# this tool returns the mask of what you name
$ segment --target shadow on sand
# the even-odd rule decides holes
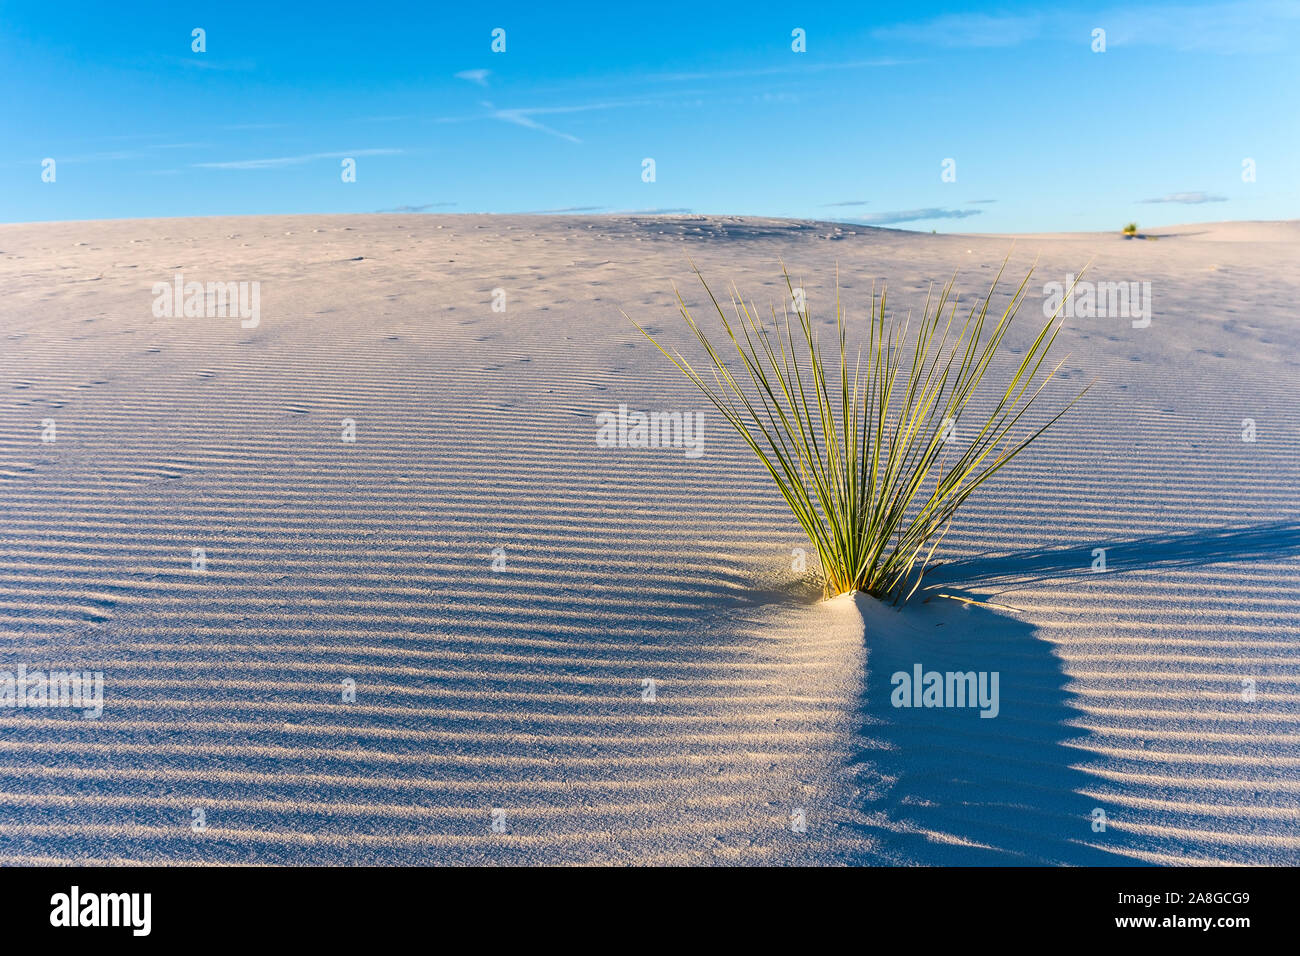
[[[940,565],[926,576],[926,589],[951,583],[967,588],[983,590],[1009,583],[1019,584],[1091,576],[1095,548],[1105,548],[1106,573],[1163,568],[1196,567],[1222,562],[1276,560],[1300,554],[1300,522],[1289,519],[1245,527],[1229,527],[1144,537],[1121,542],[1098,541],[1084,546],[1024,551],[996,557],[978,557]]]
[[[1127,859],[1087,844],[1105,845],[1107,835],[1093,832],[1091,814],[1099,801],[1081,794],[1092,778],[1072,766],[1081,756],[1069,743],[1088,732],[1071,728],[1067,722],[1077,716],[1059,659],[1028,623],[989,609],[941,598],[907,606],[906,613],[860,596],[867,647],[867,676],[853,779],[855,790],[850,823],[884,861],[942,865],[1118,864]],[[982,717],[979,706],[894,707],[895,674],[913,675],[918,664],[924,672],[998,674],[996,716]]]
[[[852,780],[855,788],[848,825],[873,848],[873,862],[893,861],[940,865],[1023,865],[1027,864],[1130,865],[1136,861],[1123,851],[1141,848],[1141,837],[1115,831],[1093,832],[1093,811],[1107,802],[1086,792],[1105,789],[1105,782],[1076,767],[1084,756],[1074,744],[1089,732],[1069,725],[1079,714],[1059,659],[1031,625],[1011,615],[935,595],[924,601],[919,594],[904,612],[859,595],[867,652],[867,673]],[[1190,534],[1149,537],[1107,546],[1107,568],[1113,572],[1158,567],[1189,567],[1224,561],[1274,560],[1300,553],[1300,525],[1292,521]],[[945,593],[979,598],[997,584],[1090,574],[1092,547],[1024,552],[952,563],[941,568]],[[894,674],[912,674],[919,663],[925,672],[998,672],[998,716],[983,719],[977,707],[896,707]]]

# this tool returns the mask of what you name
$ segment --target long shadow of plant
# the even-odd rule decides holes
[[[1094,811],[1107,809],[1105,801],[1087,794],[1104,783],[1080,768],[1077,743],[1089,733],[1070,724],[1078,714],[1059,658],[1026,621],[988,609],[938,597],[923,601],[919,600],[899,611],[864,597],[859,599],[866,627],[867,663],[849,826],[867,843],[873,860],[952,865],[1042,864],[1115,865],[1136,862],[1123,851],[1139,848],[1142,838],[1122,830],[1094,830]],[[1225,561],[1269,561],[1300,554],[1300,523],[1281,521],[1249,527],[1148,537],[1107,545],[1109,571],[1198,566]],[[962,593],[957,585],[986,591],[1000,583],[1089,575],[1093,547],[1033,551],[956,562],[940,568],[945,594]],[[896,674],[912,675],[917,664],[926,672],[999,673],[997,717],[981,717],[979,707],[895,707]]]
[[[1196,567],[1223,562],[1276,560],[1300,554],[1300,522],[1288,519],[1250,526],[1217,528],[1184,533],[1148,536],[1121,542],[1098,541],[1093,544],[1075,547],[1027,550],[997,557],[977,557],[941,565],[926,576],[926,587],[952,582],[963,587],[983,589],[1008,583],[1024,583],[1091,575],[1096,549],[1105,549],[1106,573],[1181,567]]]
[[[886,861],[944,865],[975,865],[1064,863],[1106,865],[1124,860],[1090,844],[1106,844],[1106,833],[1093,833],[1092,814],[1098,800],[1083,795],[1091,776],[1073,767],[1079,755],[1070,743],[1088,732],[1067,725],[1076,714],[1061,663],[1047,643],[1037,639],[1031,624],[987,609],[938,598],[899,611],[862,598],[868,654],[850,824],[875,847],[875,855]],[[997,674],[996,710],[974,706],[894,706],[898,697],[914,703],[913,694],[901,691],[894,675],[913,676],[918,664],[923,672]]]

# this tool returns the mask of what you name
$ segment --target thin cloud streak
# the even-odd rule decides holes
[[[608,207],[603,206],[574,206],[549,209],[522,211],[514,214],[523,215],[546,215],[569,214],[597,212]]]
[[[814,63],[801,65],[750,69],[650,74],[640,77],[629,77],[627,81],[674,82],[713,81],[726,79],[745,78],[776,75],[805,74],[901,65],[911,61],[893,57],[884,57],[864,60],[835,63]]]
[[[869,215],[853,220],[865,225],[888,225],[908,222],[943,219],[962,219],[982,214],[982,210],[956,209],[948,209],[936,207],[893,211]]]
[[[613,215],[677,215],[692,214],[694,209],[685,207],[671,208],[658,208],[623,210],[616,210]]]
[[[977,13],[944,14],[929,20],[878,28],[872,32],[872,38],[882,41],[951,47],[993,48],[1015,46],[1040,34],[1044,18],[1037,16],[1002,16]]]
[[[1162,197],[1140,200],[1143,203],[1161,203],[1198,204],[1227,201],[1227,197],[1211,194],[1201,191],[1194,191],[1190,192],[1181,192],[1168,194]]]
[[[563,132],[531,119],[531,111],[525,110],[508,109],[504,110],[493,110],[488,117],[554,136],[575,143],[583,142],[577,137]]]
[[[1005,48],[1045,39],[1088,46],[1092,40],[1091,31],[1098,26],[1106,31],[1107,47],[1128,46],[1163,47],[1185,52],[1194,50],[1224,54],[1281,52],[1291,49],[1300,37],[1300,5],[1293,0],[1240,0],[1199,5],[1173,4],[1138,7],[1114,7],[1085,15],[1069,12],[1030,15],[967,13],[947,14],[922,21],[908,22],[878,28],[870,34],[876,41],[946,48]]]
[[[335,152],[306,154],[295,156],[216,162],[194,163],[190,166],[197,168],[251,170],[256,169],[282,168],[287,166],[298,165],[321,159],[354,158],[360,156],[391,155],[405,152],[400,149],[385,148]]]
[[[574,143],[582,143],[580,138],[547,125],[532,117],[583,112],[645,105],[646,100],[624,101],[600,102],[565,106],[496,108],[490,101],[479,104],[488,111],[478,116],[438,117],[434,121],[440,123],[461,123],[486,118],[508,123],[556,137]]]
[[[376,210],[379,213],[415,213],[422,212],[429,209],[456,206],[456,202],[445,201],[443,202],[436,202],[417,205],[401,205],[393,208]]]

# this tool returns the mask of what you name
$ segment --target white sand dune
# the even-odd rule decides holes
[[[1296,428],[1300,230],[1296,223],[1238,223],[1157,230],[1155,243],[1102,234],[1020,237],[1008,271],[1016,280],[1038,255],[1035,289],[1094,260],[1092,280],[1150,282],[1155,310],[1147,329],[1122,318],[1072,319],[1059,340],[1071,356],[1055,400],[1097,378],[1079,407],[971,504],[943,544],[942,590],[1015,607],[1016,613],[937,598],[896,611],[859,597],[820,603],[790,561],[801,534],[755,461],[619,310],[686,348],[669,282],[701,304],[687,261],[762,300],[782,296],[778,258],[804,279],[814,316],[828,320],[835,262],[851,320],[864,314],[874,278],[888,279],[894,310],[920,307],[928,282],[957,274],[967,298],[980,292],[1012,245],[1007,237],[938,236],[812,222],[700,217],[522,217],[370,215],[0,225],[0,668],[103,670],[106,708],[98,721],[68,710],[0,709],[0,862],[341,863],[1296,863],[1300,857],[1300,433]],[[892,707],[890,675],[913,668],[1000,672],[1001,713]],[[597,448],[595,416],[618,407],[705,412],[705,451]],[[236,318],[154,318],[151,285],[180,273],[197,282],[260,281],[261,325],[245,330]],[[1012,343],[1020,346],[1041,315],[1035,291]],[[1093,548],[1107,548],[1107,572],[1092,572]],[[356,421],[356,442],[342,442],[343,419]]]

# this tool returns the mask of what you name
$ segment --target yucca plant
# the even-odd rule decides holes
[[[957,311],[953,277],[935,298],[931,289],[911,349],[907,348],[909,319],[900,325],[888,317],[885,290],[872,290],[872,306],[856,358],[850,358],[845,317],[836,283],[838,366],[824,355],[808,312],[782,263],[789,298],[782,323],[774,308],[770,327],[732,286],[730,320],[699,270],[693,266],[738,356],[740,368],[733,371],[699,325],[674,285],[680,312],[707,355],[711,383],[678,351],[670,352],[640,326],[636,325],[708,398],[761,461],[818,553],[827,597],[858,590],[899,604],[913,595],[957,509],[982,484],[1050,427],[1083,395],[1083,391],[1044,424],[1016,435],[1017,426],[1063,363],[1042,370],[1060,328],[1059,308],[1046,322],[991,408],[975,415],[972,440],[947,464],[948,438],[959,425],[1024,300],[1032,268],[998,319],[988,321],[993,297],[1006,265],[1005,260],[986,296],[972,308],[953,337]]]

